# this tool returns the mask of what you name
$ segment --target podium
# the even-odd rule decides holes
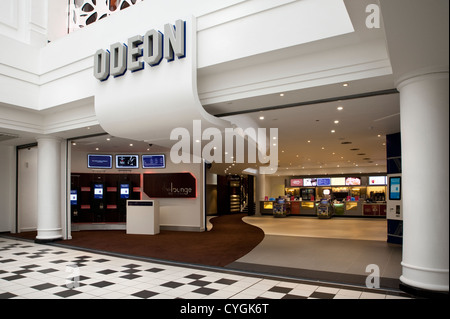
[[[126,212],[127,216],[126,223],[126,234],[141,234],[154,235],[160,233],[159,216],[159,205],[158,201],[152,200],[127,200],[127,208]]]

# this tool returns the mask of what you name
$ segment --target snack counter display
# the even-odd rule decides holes
[[[386,176],[371,176],[359,175],[361,176],[343,177],[326,177],[324,176],[315,178],[307,177],[308,178],[294,177],[286,180],[285,186],[285,195],[291,199],[290,204],[290,211],[291,215],[304,216],[317,216],[318,199],[325,198],[330,198],[333,209],[334,215],[339,216],[383,217],[386,216]]]

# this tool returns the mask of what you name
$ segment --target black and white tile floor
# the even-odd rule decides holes
[[[291,298],[304,299],[386,299],[409,298],[401,293],[379,290],[370,290],[359,287],[344,286],[301,281],[260,275],[228,271],[212,268],[202,268],[179,264],[169,264],[143,260],[70,249],[54,245],[43,245],[28,241],[14,239],[7,237],[0,237],[0,299],[59,299],[148,299],[204,299],[287,299]]]

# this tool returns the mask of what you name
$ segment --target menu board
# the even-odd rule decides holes
[[[317,179],[315,178],[307,178],[303,179],[303,186],[317,186]]]
[[[292,187],[296,187],[303,186],[303,179],[291,179],[290,182],[290,186]]]
[[[387,178],[385,177],[387,176],[370,176],[369,179],[369,185],[386,185]]]
[[[361,179],[356,177],[347,177],[345,181],[345,185],[350,186],[357,186],[361,185]]]
[[[318,178],[317,181],[317,186],[331,186],[331,178]]]
[[[334,177],[332,178],[331,179],[331,186],[341,186],[345,185],[345,178],[343,177]]]

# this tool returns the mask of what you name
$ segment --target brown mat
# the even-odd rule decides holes
[[[223,267],[235,261],[248,253],[264,239],[264,232],[259,228],[245,223],[242,219],[246,214],[221,215],[212,219],[213,229],[207,232],[162,231],[157,235],[131,235],[122,230],[80,231],[72,232],[72,240],[57,241],[56,243],[64,245],[143,257],[147,257],[194,264]],[[14,234],[14,236],[34,240],[36,232]]]

